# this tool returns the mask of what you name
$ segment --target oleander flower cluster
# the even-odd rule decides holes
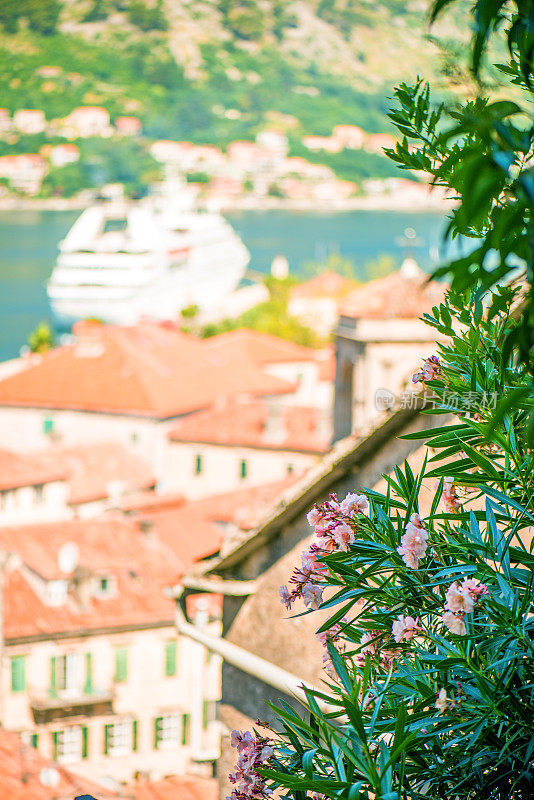
[[[229,781],[236,786],[227,800],[249,800],[269,797],[273,791],[267,784],[266,779],[257,772],[257,768],[267,763],[274,754],[274,750],[269,740],[249,731],[242,732],[235,729],[231,735],[231,746],[237,749],[238,755],[235,771],[229,775]]]
[[[419,565],[419,561],[425,556],[428,545],[428,536],[423,522],[418,513],[413,513],[408,523],[405,528],[405,532],[401,539],[401,545],[397,548],[397,552],[401,555],[404,562],[410,568],[417,569]]]
[[[440,359],[436,356],[431,356],[425,360],[421,369],[413,375],[412,379],[414,383],[420,382],[425,383],[438,377],[442,374],[442,367]]]
[[[488,592],[487,586],[475,578],[469,578],[464,580],[460,585],[456,582],[452,583],[446,593],[445,611],[442,616],[442,622],[450,632],[461,636],[465,636],[467,631],[464,619],[465,615],[473,612],[475,607]]]
[[[353,493],[349,493],[341,502],[334,493],[330,495],[330,499],[320,506],[316,504],[307,515],[307,519],[315,534],[316,540],[301,554],[301,565],[295,569],[287,585],[282,586],[279,591],[282,602],[289,611],[294,603],[299,597],[308,609],[317,610],[321,603],[325,586],[324,579],[327,568],[321,560],[324,556],[337,550],[348,551],[349,547],[355,540],[355,524],[359,515],[368,510],[368,502],[366,496]]]

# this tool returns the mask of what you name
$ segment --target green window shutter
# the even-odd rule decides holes
[[[86,671],[84,687],[84,694],[89,695],[93,693],[92,663],[92,653],[85,653],[85,667]]]
[[[202,472],[203,466],[203,462],[202,455],[198,454],[197,454],[195,458],[195,474],[199,474]]]
[[[189,743],[190,723],[190,714],[182,714],[182,745],[186,745]]]
[[[53,433],[54,429],[54,420],[51,418],[45,418],[43,421],[43,426],[42,430],[45,435],[49,435]]]
[[[38,748],[38,744],[39,738],[37,733],[33,733],[30,737],[30,743],[32,748],[36,749]]]
[[[86,759],[88,756],[88,726],[82,726],[82,750],[81,755],[82,759]]]
[[[115,648],[115,673],[114,680],[117,682],[123,682],[127,680],[128,674],[128,652],[127,648]]]
[[[25,664],[25,656],[16,656],[11,659],[11,692],[20,692],[25,691],[26,687]]]
[[[204,699],[203,704],[203,727],[205,730],[208,726],[208,701]]]
[[[138,747],[138,721],[133,719],[132,724],[132,751],[137,751]]]
[[[158,749],[161,733],[161,727],[163,719],[162,716],[154,719],[154,749]]]
[[[108,755],[109,751],[109,747],[110,731],[113,725],[109,724],[105,724],[104,727],[104,755]]]
[[[57,761],[58,755],[58,733],[59,732],[56,731],[52,732],[52,759],[53,761]]]
[[[177,671],[177,645],[176,641],[165,642],[165,675],[168,677],[175,676]]]
[[[248,470],[248,465],[246,460],[241,460],[240,465],[240,478],[244,480],[247,476]]]
[[[50,695],[55,696],[57,692],[56,675],[56,666],[57,658],[53,655],[50,660]]]

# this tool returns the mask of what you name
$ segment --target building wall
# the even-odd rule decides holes
[[[310,454],[271,449],[265,449],[236,446],[221,446],[202,443],[191,443],[171,442],[167,452],[166,464],[164,472],[166,477],[166,488],[182,492],[188,498],[193,499],[284,479],[291,472],[303,472],[320,460],[320,456]],[[246,462],[246,476],[242,477],[241,469],[242,462]],[[201,471],[197,473],[197,457],[201,458]]]
[[[45,522],[66,519],[72,516],[72,512],[68,505],[68,488],[65,481],[54,481],[38,486],[25,486],[14,489],[0,491],[0,525],[15,525],[36,522]]]
[[[263,369],[267,373],[296,385],[295,391],[289,394],[284,395],[279,398],[282,404],[308,406],[331,412],[333,402],[333,384],[319,379],[319,366],[317,362],[304,361],[302,362],[291,362],[266,365]]]
[[[74,638],[8,645],[2,674],[3,716],[5,728],[21,733],[26,740],[37,732],[39,751],[47,758],[54,758],[53,733],[68,727],[82,725],[87,728],[88,753],[86,758],[74,757],[62,762],[70,765],[74,771],[94,780],[110,777],[118,781],[131,781],[137,771],[146,772],[154,779],[190,769],[192,762],[207,754],[214,758],[218,745],[218,722],[210,721],[204,729],[203,718],[203,702],[211,703],[209,717],[214,718],[213,705],[220,697],[220,665],[217,658],[208,659],[203,647],[184,638],[178,639],[173,624],[163,628]],[[34,723],[30,703],[30,698],[46,698],[50,692],[52,655],[58,658],[66,653],[80,653],[83,664],[87,653],[91,653],[94,695],[114,692],[113,713],[90,717],[72,716],[38,725]],[[189,731],[185,745],[179,742],[170,746],[155,749],[155,719],[174,712],[189,715]],[[135,719],[137,723],[137,749],[123,755],[105,754],[105,725]],[[20,655],[26,656],[26,689],[17,693],[11,690],[11,658]],[[128,648],[128,678],[121,683],[115,680],[115,648]],[[177,640],[177,667],[175,676],[167,677],[165,673],[165,643]],[[57,691],[64,696],[65,705],[69,703],[68,695]]]

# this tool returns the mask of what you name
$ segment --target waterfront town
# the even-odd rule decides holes
[[[295,313],[329,324],[336,343],[316,350],[246,328],[199,340],[173,322],[143,321],[129,327],[82,320],[74,325],[71,341],[40,353],[30,352],[0,365],[0,538],[1,634],[0,779],[20,784],[9,797],[26,798],[24,786],[39,785],[38,797],[67,797],[89,791],[93,796],[162,800],[177,796],[214,800],[225,788],[229,730],[236,720],[262,715],[257,688],[242,695],[238,684],[264,681],[269,695],[269,671],[283,670],[299,679],[319,680],[321,656],[313,647],[300,664],[285,661],[278,637],[292,637],[305,648],[302,625],[297,619],[282,625],[268,587],[303,533],[293,531],[309,498],[326,491],[328,481],[351,482],[356,468],[374,483],[388,469],[399,428],[419,425],[410,375],[435,348],[434,336],[417,317],[442,299],[443,285],[429,283],[411,258],[399,270],[362,286],[329,272],[295,287],[292,302]],[[272,634],[260,643],[253,629],[268,624]],[[395,399],[385,406],[376,397],[385,388]],[[236,627],[236,614],[246,622]]]
[[[196,144],[187,141],[147,140],[143,135],[141,119],[134,116],[117,116],[112,121],[106,108],[99,106],[76,107],[65,118],[48,120],[41,109],[18,109],[11,115],[8,109],[0,108],[0,143],[3,153],[0,157],[0,204],[7,207],[28,198],[44,197],[51,201],[67,196],[71,206],[84,205],[95,195],[110,199],[123,198],[126,187],[119,182],[104,185],[92,192],[81,184],[77,193],[71,186],[64,168],[78,163],[83,156],[77,143],[81,140],[101,139],[114,141],[128,139],[139,141],[163,180],[186,180],[189,194],[199,208],[247,208],[310,205],[316,208],[326,204],[331,208],[349,208],[365,199],[371,204],[444,209],[446,196],[439,188],[430,189],[415,172],[411,177],[366,178],[360,184],[339,178],[332,167],[320,162],[320,155],[359,151],[381,157],[386,149],[395,149],[396,141],[391,134],[368,134],[357,125],[339,124],[334,127],[330,136],[305,135],[301,141],[303,152],[316,155],[313,162],[302,156],[289,155],[288,137],[283,130],[267,127],[256,135],[255,140],[232,140],[225,149],[211,144]],[[26,152],[25,142],[38,137],[44,139],[37,152]],[[43,67],[38,70],[40,78],[55,78],[59,67]],[[47,183],[55,174],[57,178],[46,192]]]

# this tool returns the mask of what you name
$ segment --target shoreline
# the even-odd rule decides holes
[[[440,199],[432,200],[429,195],[427,202],[420,198],[416,201],[412,198],[403,198],[401,193],[393,193],[386,195],[369,195],[338,201],[296,201],[279,198],[266,198],[258,199],[245,197],[229,202],[211,203],[207,205],[208,209],[222,213],[233,213],[245,211],[276,211],[330,213],[339,213],[357,211],[385,211],[403,213],[434,213],[443,215],[455,207],[456,203]],[[85,198],[64,199],[60,198],[5,198],[0,198],[0,212],[6,211],[82,211],[96,201]],[[206,204],[198,204],[193,210],[205,210]]]

